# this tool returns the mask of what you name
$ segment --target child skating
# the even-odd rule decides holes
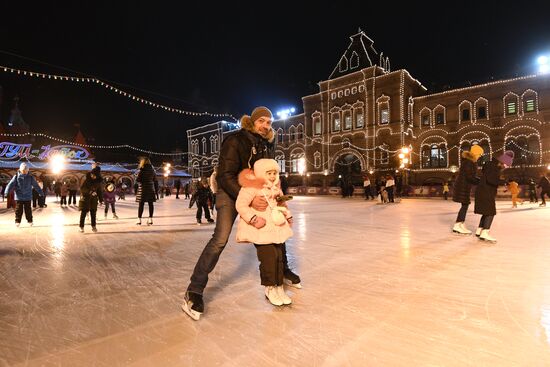
[[[279,165],[274,159],[261,159],[255,162],[253,171],[249,169],[243,170],[239,175],[239,182],[241,186],[236,202],[236,208],[240,218],[237,228],[237,242],[251,242],[255,245],[260,265],[261,284],[265,287],[265,296],[272,304],[278,306],[291,304],[292,300],[285,292],[283,286],[284,271],[282,247],[285,241],[293,235],[291,227],[292,217],[287,207],[277,206],[277,198],[283,196],[279,183]],[[264,211],[256,211],[251,207],[253,199],[258,196],[265,198],[268,203],[268,208]]]

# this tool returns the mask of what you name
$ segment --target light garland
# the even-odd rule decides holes
[[[189,154],[188,152],[172,153],[155,152],[125,144],[119,145],[97,145],[81,144],[71,141],[69,141],[55,137],[42,133],[0,133],[0,136],[17,137],[42,137],[46,138],[66,144],[74,145],[86,148],[99,149],[121,149],[125,148],[153,155],[170,156],[179,156]]]
[[[149,101],[149,100],[139,97],[93,77],[80,77],[48,74],[31,71],[23,70],[0,65],[0,71],[15,73],[19,75],[34,77],[38,78],[78,82],[84,82],[98,84],[106,89],[114,92],[133,100],[153,107],[162,109],[167,111],[190,116],[200,116],[223,117],[227,117],[237,121],[239,120],[230,114],[219,114],[207,112],[193,112],[171,107],[161,104]]]

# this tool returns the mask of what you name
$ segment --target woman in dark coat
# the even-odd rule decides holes
[[[143,157],[140,161],[138,174],[136,180],[137,185],[136,200],[139,204],[138,211],[138,220],[137,225],[141,225],[141,220],[144,209],[145,202],[148,202],[149,212],[149,217],[147,221],[147,225],[153,225],[154,202],[156,201],[156,194],[158,190],[158,182],[156,177],[156,173],[148,157]]]
[[[477,175],[477,167],[476,163],[484,152],[482,148],[478,145],[472,145],[471,149],[462,153],[462,157],[460,169],[453,188],[453,201],[456,202],[461,203],[461,207],[459,211],[453,228],[453,232],[461,234],[470,234],[473,232],[466,228],[464,224],[467,212],[470,202],[470,196],[472,185],[479,183],[479,179]]]
[[[102,191],[102,179],[99,167],[96,167],[86,174],[86,178],[80,189],[80,193],[79,208],[81,212],[79,227],[80,232],[84,232],[84,224],[87,213],[90,212],[92,231],[97,233],[96,222],[96,218],[98,202],[103,202]]]
[[[495,200],[498,186],[505,182],[500,179],[502,168],[511,166],[513,161],[514,155],[514,151],[505,151],[502,155],[497,158],[493,158],[490,162],[485,163],[479,185],[477,186],[475,194],[475,208],[474,213],[482,215],[476,234],[482,240],[496,242],[496,239],[490,236],[489,232],[493,219],[496,214],[496,204]]]

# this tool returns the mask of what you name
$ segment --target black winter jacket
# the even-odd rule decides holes
[[[151,164],[145,164],[144,167],[139,170],[136,180],[137,185],[136,198],[136,202],[152,202],[156,201],[156,193],[158,189],[158,183],[154,169]]]
[[[224,190],[233,200],[236,200],[240,189],[238,181],[238,175],[243,169],[252,168],[256,161],[263,158],[274,158],[274,145],[260,135],[242,128],[236,132],[227,136],[222,143],[217,176],[217,181],[219,188]]]
[[[542,176],[537,186],[541,188],[543,192],[550,192],[550,182],[548,178],[544,176]]]
[[[453,187],[453,201],[458,202],[464,204],[470,204],[470,194],[472,185],[479,184],[479,177],[477,177],[477,167],[473,157],[468,151],[464,152],[463,151],[461,164],[459,172]]]
[[[486,162],[483,167],[482,174],[479,185],[477,186],[475,194],[475,208],[474,212],[477,214],[493,216],[496,215],[496,205],[495,200],[498,186],[504,184],[503,180],[500,179],[501,169],[498,164],[498,160],[494,157],[492,161]]]
[[[86,174],[86,178],[81,187],[80,188],[80,192],[79,209],[82,210],[94,211],[97,210],[98,202],[103,202],[102,189],[102,181],[101,176],[97,177],[93,179],[90,172]]]

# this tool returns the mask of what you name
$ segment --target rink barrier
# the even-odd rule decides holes
[[[313,196],[318,195],[322,195],[341,196],[342,192],[341,187],[328,187],[306,186],[297,186],[287,188],[287,193],[293,195]],[[410,186],[404,185],[402,191],[402,196],[409,197],[439,197],[443,198],[443,187],[439,185]],[[497,190],[497,198],[511,198],[511,195],[505,186],[499,186]],[[519,196],[521,198],[529,198],[528,185],[520,185],[521,190]],[[364,197],[364,191],[363,187],[355,186],[353,194],[354,197]],[[453,190],[451,187],[448,196],[450,201],[452,200]],[[472,198],[475,193],[475,185],[472,188]],[[540,197],[540,189],[537,189],[537,197]],[[373,193],[376,194],[373,189]]]

